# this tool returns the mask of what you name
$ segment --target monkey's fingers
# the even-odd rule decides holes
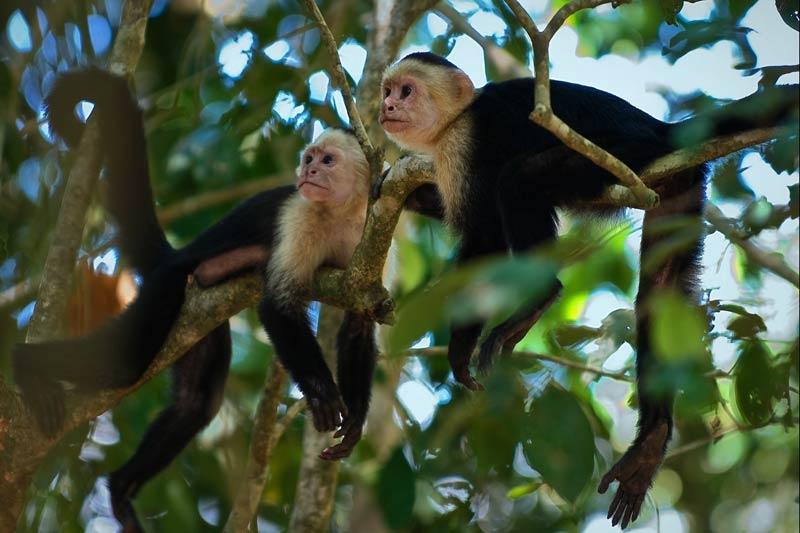
[[[362,432],[362,423],[352,418],[345,421],[342,428],[334,436],[343,436],[342,442],[327,448],[320,453],[320,458],[327,460],[339,460],[349,456],[361,438]]]
[[[456,381],[466,388],[472,391],[477,392],[484,390],[484,386],[480,383],[467,371],[462,373],[460,372],[456,374],[454,372],[454,377]]]

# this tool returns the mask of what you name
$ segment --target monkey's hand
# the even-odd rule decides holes
[[[669,431],[667,423],[663,422],[655,427],[638,443],[631,446],[622,457],[603,477],[598,487],[598,492],[602,494],[606,492],[611,482],[618,480],[619,484],[616,494],[609,507],[607,518],[612,519],[612,526],[621,523],[621,528],[625,529],[627,525],[637,519],[646,494],[664,457],[665,447]]]
[[[311,380],[307,386],[302,388],[308,407],[311,412],[315,429],[319,432],[326,432],[335,430],[347,416],[347,409],[342,399],[337,387],[333,381],[328,382],[324,382],[317,380]]]
[[[320,454],[320,458],[324,460],[339,460],[348,457],[352,452],[354,448],[361,439],[364,420],[364,416],[355,416],[348,415],[344,419],[340,428],[334,435],[334,438],[343,438],[340,442],[323,450]]]
[[[28,344],[19,344],[14,348],[13,361],[15,372],[15,380],[21,392],[23,401],[35,419],[42,433],[48,438],[52,438],[63,427],[65,415],[65,395],[63,387],[59,382],[41,373],[41,370],[33,367],[34,361],[33,352],[26,348]]]
[[[484,391],[484,386],[480,382],[476,381],[467,368],[459,369],[454,368],[453,371],[454,379],[463,386],[468,389],[475,392]]]

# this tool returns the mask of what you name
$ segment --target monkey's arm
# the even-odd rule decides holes
[[[258,308],[259,316],[281,362],[305,396],[316,430],[322,432],[334,430],[347,415],[347,410],[329,369],[324,360],[322,352],[309,325],[305,307],[295,303],[285,304],[277,299],[275,295],[268,293],[262,300]]]
[[[336,460],[348,457],[361,437],[363,425],[366,419],[370,401],[372,380],[377,354],[375,335],[375,323],[357,314],[347,312],[337,335],[337,378],[340,390],[348,412],[339,431],[333,437],[343,437],[341,442],[324,450],[319,457],[328,460]]]

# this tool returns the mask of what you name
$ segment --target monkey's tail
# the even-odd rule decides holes
[[[773,127],[792,124],[797,125],[798,112],[800,108],[800,86],[795,84],[770,87],[714,110],[706,112],[669,126],[670,133],[677,136],[679,141],[685,135],[693,140],[703,140],[718,136],[734,134],[757,128]]]
[[[174,251],[168,243],[156,216],[149,178],[148,161],[142,113],[124,78],[97,68],[88,69],[61,74],[45,100],[46,115],[49,120],[51,132],[72,147],[77,146],[85,126],[75,115],[75,106],[83,100],[96,104],[92,114],[98,116],[107,178],[109,186],[105,204],[118,225],[120,249],[138,273],[147,274],[168,258]]]

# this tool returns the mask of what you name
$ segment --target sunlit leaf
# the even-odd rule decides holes
[[[650,336],[654,347],[658,355],[665,361],[700,360],[704,358],[706,353],[705,344],[703,340],[706,333],[707,319],[698,307],[689,303],[685,298],[675,293],[661,293],[653,295],[648,303],[648,307],[652,316]]]
[[[574,325],[563,325],[552,331],[553,338],[559,347],[568,348],[579,348],[596,339],[602,334],[600,328],[593,328],[588,326]]]
[[[543,480],[567,500],[574,502],[591,478],[594,466],[594,446],[593,433],[585,414],[576,399],[569,393],[551,386],[531,405],[528,428],[528,435],[523,444],[524,454],[527,460],[542,476]]]
[[[736,404],[740,412],[747,422],[756,426],[766,424],[772,416],[773,410],[773,400],[777,394],[774,370],[770,363],[770,355],[766,344],[761,341],[744,342],[740,349],[739,356],[733,372]]]
[[[519,499],[527,495],[535,492],[542,486],[542,482],[534,482],[522,485],[518,485],[509,489],[507,493],[507,497],[511,500]]]
[[[426,289],[407,298],[401,305],[397,322],[390,335],[390,353],[399,353],[426,332],[437,328],[451,320],[457,323],[464,323],[475,320],[483,321],[501,314],[509,315],[522,305],[544,297],[550,289],[555,278],[555,265],[551,262],[529,257],[510,259],[506,258],[482,260],[450,272]]]

